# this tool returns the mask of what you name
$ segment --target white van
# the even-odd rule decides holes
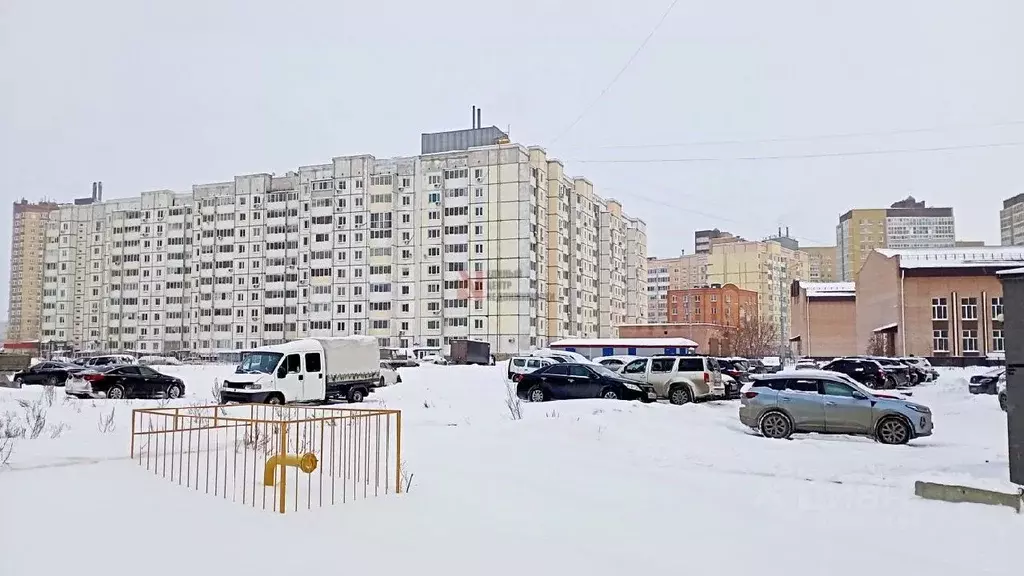
[[[360,402],[380,381],[380,353],[376,338],[365,336],[311,338],[258,348],[247,352],[233,374],[222,383],[219,391],[221,404],[231,402],[280,404],[285,403],[322,401],[344,398],[351,402]]]

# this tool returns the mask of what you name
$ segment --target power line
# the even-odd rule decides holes
[[[649,144],[633,144],[597,146],[596,149],[630,149],[686,147],[726,145],[757,144],[826,140],[865,137],[923,133],[980,128],[991,128],[1007,126],[1024,125],[1024,120],[1016,120],[989,124],[957,125],[903,129],[883,131],[853,132],[825,134],[806,136],[788,136],[757,139],[715,140]]]
[[[667,19],[680,0],[673,0],[652,29],[636,50],[632,54],[625,64],[602,90],[599,94],[580,114],[573,122],[569,124],[565,130],[551,141],[553,143],[558,141],[573,129],[596,105],[614,85],[632,64]]]
[[[712,162],[753,161],[839,157],[939,152],[968,149],[977,149],[1024,146],[1024,141],[1018,142],[1009,142],[946,146],[942,147],[902,149],[875,150],[844,152],[772,155],[727,157],[694,157],[650,159],[617,159],[571,160],[575,162],[596,164],[633,163],[689,163]]]

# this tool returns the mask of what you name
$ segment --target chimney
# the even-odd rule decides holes
[[[102,201],[102,197],[103,185],[102,181],[99,181],[97,185],[97,192],[96,199],[97,203]]]
[[[477,128],[482,128],[482,122],[481,115],[482,109],[478,108],[476,110],[476,120]]]
[[[95,201],[97,196],[97,182],[94,181],[92,184],[92,188],[91,197],[93,201]]]
[[[476,127],[477,109],[475,105],[472,107],[471,120],[471,127],[475,129],[477,126]]]
[[[789,227],[787,225],[786,230],[786,237],[789,237],[790,235]]]

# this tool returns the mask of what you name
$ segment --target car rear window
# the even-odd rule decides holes
[[[721,368],[718,362],[715,358],[708,358],[706,359],[708,366],[708,371],[720,371]]]
[[[513,365],[519,367],[524,367],[526,364],[526,360],[524,359],[513,359]]]
[[[704,365],[704,358],[687,358],[680,358],[678,370],[681,372],[701,372],[705,370]]]

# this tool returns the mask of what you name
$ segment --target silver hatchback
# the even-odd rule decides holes
[[[739,414],[742,423],[769,438],[786,438],[795,432],[862,435],[874,437],[878,442],[886,444],[904,444],[914,438],[932,435],[933,428],[932,413],[928,407],[894,396],[879,393],[865,387],[843,374],[818,370],[801,370],[797,372],[783,372],[759,378],[742,393]]]

